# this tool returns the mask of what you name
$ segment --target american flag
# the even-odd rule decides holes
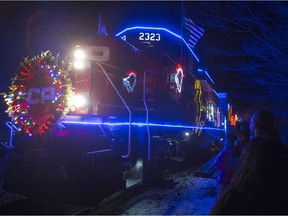
[[[184,26],[188,33],[186,40],[187,40],[187,44],[193,49],[196,44],[200,38],[204,35],[204,29],[196,25],[190,18],[184,17]]]

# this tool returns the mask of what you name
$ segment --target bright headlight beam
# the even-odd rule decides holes
[[[79,49],[75,51],[74,55],[75,59],[80,60],[86,59],[85,58],[85,52],[82,50]]]
[[[76,60],[76,62],[75,60],[73,64],[76,69],[83,69],[84,67],[84,63],[82,59],[82,61],[80,60]]]
[[[77,108],[86,106],[87,102],[85,98],[86,97],[84,97],[81,95],[76,95],[70,98],[69,99],[69,103],[70,103]]]

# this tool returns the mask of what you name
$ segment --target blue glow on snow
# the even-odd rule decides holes
[[[116,36],[118,36],[122,34],[127,31],[137,29],[156,30],[165,31],[176,37],[180,39],[182,39],[182,40],[187,47],[198,62],[199,62],[199,60],[195,53],[193,51],[187,43],[184,38],[177,34],[165,28],[159,27],[150,27],[138,26],[134,26],[136,27],[131,27],[127,28],[120,32],[115,35]]]

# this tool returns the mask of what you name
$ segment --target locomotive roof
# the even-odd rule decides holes
[[[198,63],[200,61],[194,52],[189,46],[182,36],[166,28],[158,27],[134,26],[136,27],[130,27],[123,30],[116,34],[115,36],[119,37],[135,46],[139,46],[144,45],[157,48],[158,51],[162,50],[169,53],[171,56],[177,49],[183,49],[184,52],[188,52]],[[158,37],[157,39],[157,34],[162,34]],[[139,35],[140,33],[145,35]],[[154,37],[151,41],[151,39],[154,35]],[[150,38],[149,36],[150,33]]]

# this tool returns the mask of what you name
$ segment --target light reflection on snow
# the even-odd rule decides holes
[[[209,178],[196,177],[189,171],[183,171],[172,175],[164,181],[161,185],[155,186],[146,192],[135,197],[120,206],[115,213],[125,215],[207,215],[212,207],[216,199],[216,183],[215,179]]]

